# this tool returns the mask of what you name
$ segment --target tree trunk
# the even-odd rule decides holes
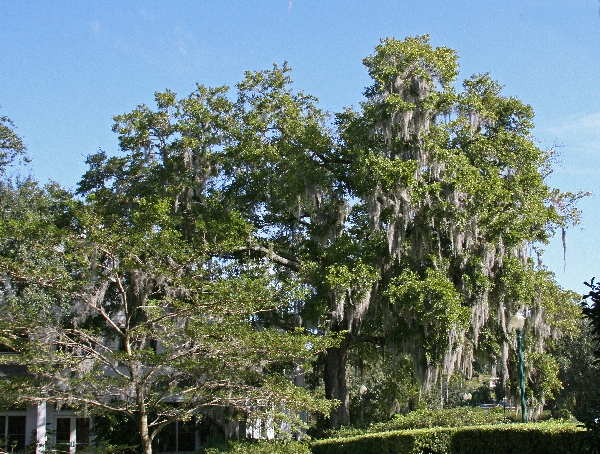
[[[145,413],[140,419],[140,435],[142,443],[142,449],[144,454],[152,454],[152,444],[149,435],[147,420],[147,415]]]
[[[136,397],[139,416],[139,425],[140,435],[142,446],[142,452],[145,454],[152,454],[152,444],[151,439],[149,435],[148,424],[148,417],[144,400],[144,394],[142,386],[138,386],[136,392]]]
[[[338,428],[342,425],[348,425],[350,422],[349,405],[350,403],[348,386],[349,382],[348,359],[348,352],[350,344],[350,336],[346,334],[339,347],[328,349],[325,360],[324,380],[326,397],[330,400],[334,399],[340,402],[339,406],[332,411],[327,423],[328,428],[333,429]]]

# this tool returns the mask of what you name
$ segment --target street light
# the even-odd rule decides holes
[[[364,384],[362,384],[359,389],[359,393],[361,397],[360,418],[360,422],[362,423],[364,419],[364,411],[366,396],[369,390]]]
[[[465,403],[468,407],[472,398],[472,394],[468,392],[466,393],[461,393],[463,392],[459,393],[459,397],[463,403],[464,405]]]
[[[519,363],[519,370],[521,393],[522,422],[526,422],[526,409],[525,390],[524,375],[522,353],[522,335],[525,321],[525,317],[519,312],[511,317],[511,323],[512,327],[516,330],[517,334],[518,351]]]

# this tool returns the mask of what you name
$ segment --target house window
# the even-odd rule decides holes
[[[176,421],[168,425],[160,432],[155,441],[155,448],[156,452],[165,453],[182,453],[191,452],[196,449],[196,421],[193,419],[189,421]]]
[[[72,453],[89,446],[90,440],[90,418],[78,418],[71,415],[66,417],[57,417],[55,429],[55,452],[62,453]]]
[[[0,437],[3,440],[4,448],[7,452],[17,452],[25,449],[26,441],[26,416],[0,416]]]
[[[177,438],[178,444],[177,448],[178,452],[193,451],[196,449],[196,425],[194,420],[190,420],[185,422],[177,421]]]
[[[56,418],[56,440],[55,447],[58,452],[63,453],[70,453],[71,439],[71,417],[65,418]]]
[[[76,418],[76,448],[82,448],[90,445],[90,418]]]

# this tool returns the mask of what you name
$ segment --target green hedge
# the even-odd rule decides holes
[[[505,454],[509,453],[530,454],[577,454],[583,452],[579,447],[584,432],[573,423],[550,423],[504,424],[456,428],[452,427],[441,427],[429,429],[405,430],[351,437],[315,441],[311,446],[312,454]]]
[[[389,421],[372,424],[366,427],[347,427],[318,434],[316,438],[342,438],[353,436],[364,435],[368,433],[378,433],[391,431],[439,427],[458,427],[497,424],[503,424],[507,422],[518,420],[514,412],[506,413],[502,407],[498,406],[490,409],[484,409],[477,407],[459,407],[448,409],[440,409],[432,410],[424,409],[411,412],[405,415],[396,415]]]
[[[224,441],[216,446],[208,447],[204,447],[195,452],[198,454],[311,454],[308,444],[304,442],[273,440],[266,440],[254,441],[246,440],[244,441]]]

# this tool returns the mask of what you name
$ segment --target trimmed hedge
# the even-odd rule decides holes
[[[506,424],[466,427],[441,427],[429,429],[405,430],[351,437],[315,441],[311,446],[312,454],[484,454],[505,454],[509,453],[530,454],[577,454],[583,452],[579,447],[585,432],[575,424],[551,422],[547,423]]]
[[[217,446],[200,448],[196,453],[201,454],[311,454],[308,444],[305,442],[274,440],[264,440],[252,441],[246,440],[244,441],[230,441],[221,443]]]
[[[414,411],[405,415],[397,414],[389,421],[372,424],[366,427],[345,427],[335,430],[328,431],[315,438],[339,438],[392,431],[439,427],[460,427],[480,425],[501,424],[512,421],[518,421],[514,412],[506,413],[500,405],[490,409],[484,409],[477,407],[459,407],[448,409],[438,409],[434,410],[424,409]]]

